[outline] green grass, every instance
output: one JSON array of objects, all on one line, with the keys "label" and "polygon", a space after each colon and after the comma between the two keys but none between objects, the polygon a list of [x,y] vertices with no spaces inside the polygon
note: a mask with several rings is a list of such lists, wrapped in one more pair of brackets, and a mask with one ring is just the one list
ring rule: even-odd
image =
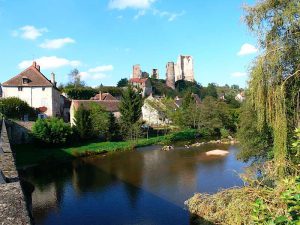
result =
[{"label": "green grass", "polygon": [[136,142],[129,141],[115,142],[89,142],[83,143],[79,145],[68,147],[43,147],[36,145],[32,144],[24,145],[17,145],[13,147],[16,152],[16,163],[18,168],[25,167],[31,165],[59,161],[63,161],[73,159],[79,157],[100,154],[111,152],[131,150],[137,147],[141,147],[150,145],[157,144],[165,140],[165,136],[159,136],[146,139],[140,139]]},{"label": "green grass", "polygon": [[16,152],[16,164],[18,168],[26,167],[31,165],[64,161],[72,159],[79,157],[101,154],[118,151],[122,151],[131,150],[137,147],[141,147],[146,146],[157,144],[168,144],[172,143],[176,141],[189,140],[194,139],[196,134],[195,130],[186,130],[162,136],[147,138],[140,139],[136,142],[131,141],[113,142],[86,142],[66,147],[42,147],[34,144],[20,145],[14,146],[13,148]]}]

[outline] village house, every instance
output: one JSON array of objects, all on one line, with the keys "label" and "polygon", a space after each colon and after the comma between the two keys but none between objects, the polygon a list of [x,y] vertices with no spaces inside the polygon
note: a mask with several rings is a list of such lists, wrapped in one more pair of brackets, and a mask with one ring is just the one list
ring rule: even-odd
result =
[{"label": "village house", "polygon": [[136,88],[138,88],[142,90],[142,95],[143,97],[148,96],[152,93],[152,87],[150,79],[146,78],[131,78],[129,81],[130,84]]},{"label": "village house", "polygon": [[7,81],[2,84],[3,98],[12,97],[17,97],[26,102],[32,107],[38,109],[40,113],[39,116],[40,118],[56,116],[61,116],[61,95],[60,91],[56,88],[55,76],[52,72],[51,76],[51,80],[49,80],[42,74],[40,70],[40,66],[34,61],[33,64],[19,74]]},{"label": "village house", "polygon": [[242,90],[242,92],[238,93],[235,98],[235,100],[240,101],[238,102],[243,102],[245,99],[245,94]]},{"label": "village house", "polygon": [[70,110],[70,121],[72,126],[76,125],[75,124],[75,113],[78,109],[81,105],[82,106],[86,109],[90,108],[92,104],[97,104],[104,108],[107,112],[109,112],[113,113],[116,118],[120,118],[120,113],[119,109],[120,101],[118,100],[109,93],[101,93],[101,92],[95,96],[90,99],[92,100],[72,100]]}]

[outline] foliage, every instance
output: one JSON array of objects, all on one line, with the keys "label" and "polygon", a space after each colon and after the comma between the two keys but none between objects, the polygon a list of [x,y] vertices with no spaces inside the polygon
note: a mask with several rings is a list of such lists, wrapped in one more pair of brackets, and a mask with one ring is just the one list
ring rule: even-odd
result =
[{"label": "foliage", "polygon": [[93,137],[94,136],[92,120],[91,116],[91,112],[83,107],[83,105],[80,105],[78,109],[75,112],[75,117],[74,115],[75,121],[75,130],[81,139],[88,139]]},{"label": "foliage", "polygon": [[72,134],[72,130],[69,124],[65,123],[62,119],[59,119],[54,117],[52,118],[42,119],[38,119],[34,124],[32,128],[32,133],[35,138],[41,143],[43,143],[47,145],[58,145],[65,144],[68,140]]},{"label": "foliage", "polygon": [[202,96],[203,98],[207,96],[210,96],[214,98],[218,98],[217,87],[218,86],[214,83],[209,83],[206,89],[205,88],[204,96]]},{"label": "foliage", "polygon": [[7,118],[12,119],[23,119],[24,115],[29,115],[29,119],[36,119],[37,115],[37,111],[31,107],[24,101],[16,97],[7,97],[9,98],[4,98],[0,99],[0,114],[1,114]]},{"label": "foliage", "polygon": [[94,103],[91,103],[89,109],[92,127],[92,130],[93,136],[97,137],[102,136],[100,137],[105,137],[107,134],[109,126],[109,116],[108,112],[104,111],[106,110],[98,104]]},{"label": "foliage", "polygon": [[142,110],[143,100],[140,92],[134,90],[132,86],[128,86],[126,90],[123,91],[119,109],[121,114],[120,118],[123,134],[131,139],[133,139],[136,133],[137,129],[138,125],[139,126],[138,122],[140,119],[142,114]]},{"label": "foliage", "polygon": [[127,78],[123,78],[119,80],[117,84],[117,87],[126,87],[128,84],[128,79]]},{"label": "foliage", "polygon": [[120,87],[106,86],[101,85],[94,90],[97,90],[98,94],[101,90],[102,93],[109,93],[113,96],[115,97],[119,97],[121,96],[123,91],[123,87]]},{"label": "foliage", "polygon": [[273,141],[271,129],[266,123],[263,128],[264,129],[259,129],[257,119],[257,115],[250,102],[246,101],[242,106],[240,114],[239,127],[237,134],[238,139],[240,143],[240,151],[238,155],[238,158],[243,160],[248,161],[252,159],[258,160],[262,160],[268,157],[271,153],[273,145]]},{"label": "foliage", "polygon": [[107,137],[107,141],[115,141],[120,140],[121,137],[120,132],[120,128],[113,113],[110,112],[109,115],[108,120],[108,124]]},{"label": "foliage", "polygon": [[153,93],[155,95],[170,97],[174,98],[178,94],[176,90],[174,90],[166,85],[166,81],[161,79],[154,79],[152,78],[150,79]]},{"label": "foliage", "polygon": [[166,136],[165,141],[165,143],[173,143],[177,141],[192,140],[194,140],[198,135],[198,131],[194,129],[188,129],[173,133],[172,133]]},{"label": "foliage", "polygon": [[299,14],[300,4],[298,0],[281,1],[265,0],[253,6],[246,7],[247,14],[245,18],[247,24],[251,31],[257,34],[259,42],[265,53],[258,57],[251,70],[249,86],[250,98],[248,99],[252,102],[257,114],[257,123],[259,130],[262,130],[266,124],[272,128],[274,148],[273,146],[274,157],[278,166],[278,172],[283,174],[286,165],[286,161],[289,154],[288,149],[290,145],[292,136],[290,135],[298,124],[298,104],[300,80],[299,78],[300,52],[299,46],[300,42]]},{"label": "foliage", "polygon": [[225,128],[221,128],[220,130],[221,138],[228,138],[229,135],[230,137],[230,132],[226,129]]},{"label": "foliage", "polygon": [[70,84],[69,82],[67,86],[75,88],[84,87],[85,85],[86,84],[82,81],[81,80],[81,76],[79,70],[75,68],[76,69],[71,70],[69,74]]},{"label": "foliage", "polygon": [[98,93],[100,93],[97,90],[89,87],[78,87],[76,88],[70,87],[68,88],[64,88],[64,92],[68,95],[69,98],[79,100],[88,100],[92,97],[93,97]]},{"label": "foliage", "polygon": [[196,82],[187,81],[183,80],[177,80],[175,84],[176,89],[181,97],[187,94],[187,92],[191,92],[192,93],[197,94],[201,97],[203,97],[202,92],[203,94],[203,87],[199,84]]}]

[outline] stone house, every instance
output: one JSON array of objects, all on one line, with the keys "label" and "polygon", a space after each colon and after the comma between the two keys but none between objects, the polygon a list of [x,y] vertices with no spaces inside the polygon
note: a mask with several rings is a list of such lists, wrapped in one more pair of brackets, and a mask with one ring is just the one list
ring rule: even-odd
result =
[{"label": "stone house", "polygon": [[120,102],[119,100],[72,100],[70,110],[70,121],[72,126],[75,125],[75,113],[81,105],[86,109],[89,109],[93,103],[97,104],[101,106],[108,112],[112,112],[116,118],[119,118],[120,116],[119,106]]},{"label": "stone house", "polygon": [[239,93],[235,96],[235,100],[240,101],[238,102],[243,102],[245,99],[245,94],[243,91]]},{"label": "stone house", "polygon": [[40,67],[35,61],[33,64],[19,74],[7,81],[2,84],[3,94],[3,98],[12,97],[17,97],[26,102],[32,107],[38,109],[40,112],[39,117],[44,118],[44,117],[61,116],[61,98],[60,100],[61,92],[57,89],[55,80],[55,76],[52,72],[51,80],[47,79],[40,71]]},{"label": "stone house", "polygon": [[152,87],[150,79],[146,78],[131,78],[129,81],[129,83],[133,86],[137,88],[140,88],[142,91],[142,96],[144,97],[148,96],[152,94]]},{"label": "stone house", "polygon": [[148,98],[146,98],[142,107],[142,118],[148,125],[153,126],[160,126],[168,124],[170,122],[167,117],[165,113],[166,106],[163,104],[162,99],[158,98],[154,98],[151,94]]}]

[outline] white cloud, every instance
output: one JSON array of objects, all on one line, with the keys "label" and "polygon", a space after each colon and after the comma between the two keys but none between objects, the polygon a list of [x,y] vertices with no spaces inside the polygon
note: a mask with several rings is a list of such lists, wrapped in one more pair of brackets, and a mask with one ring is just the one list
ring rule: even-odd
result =
[{"label": "white cloud", "polygon": [[12,35],[15,37],[21,37],[25,39],[34,40],[41,36],[44,32],[48,32],[48,29],[46,28],[37,28],[33,26],[29,25],[26,25],[12,32]]},{"label": "white cloud", "polygon": [[102,66],[98,66],[94,68],[89,69],[88,72],[93,73],[99,73],[103,72],[112,71],[114,69],[112,65],[104,65]]},{"label": "white cloud", "polygon": [[161,11],[157,9],[153,9],[153,15],[155,16],[166,17],[170,23],[171,22],[175,20],[175,19],[179,17],[184,15],[187,12],[183,11],[179,12],[181,13],[177,13],[165,11]]},{"label": "white cloud", "polygon": [[68,37],[66,38],[54,39],[50,40],[46,40],[41,44],[40,45],[41,48],[52,49],[58,49],[63,47],[64,45],[72,43],[76,43],[74,42],[76,41]]},{"label": "white cloud", "polygon": [[153,3],[157,0],[110,0],[108,6],[111,9],[117,9],[122,10],[127,8],[142,9],[146,9],[150,7],[152,3]]},{"label": "white cloud", "polygon": [[98,66],[94,68],[91,68],[86,71],[80,73],[81,79],[86,81],[91,80],[99,80],[104,79],[110,76],[104,72],[108,72],[111,71],[115,68],[111,65],[101,65],[103,66]]},{"label": "white cloud", "polygon": [[240,50],[237,54],[238,56],[242,56],[256,53],[259,50],[254,46],[250,44],[246,43],[242,45]]},{"label": "white cloud", "polygon": [[134,17],[135,20],[138,19],[143,16],[146,15],[146,10],[139,10],[138,12]]},{"label": "white cloud", "polygon": [[[80,61],[76,60],[69,60],[65,58],[60,58],[55,56],[51,56],[49,57],[45,56],[37,59],[33,59],[41,66],[41,69],[46,69],[44,70],[50,69],[54,69],[66,66],[76,67],[80,65],[81,63]],[[31,65],[33,60],[25,60],[21,62],[20,62],[18,66],[20,69],[24,69],[30,66]]]},{"label": "white cloud", "polygon": [[235,72],[231,74],[231,77],[236,78],[246,77],[247,75],[247,73],[243,72]]}]

